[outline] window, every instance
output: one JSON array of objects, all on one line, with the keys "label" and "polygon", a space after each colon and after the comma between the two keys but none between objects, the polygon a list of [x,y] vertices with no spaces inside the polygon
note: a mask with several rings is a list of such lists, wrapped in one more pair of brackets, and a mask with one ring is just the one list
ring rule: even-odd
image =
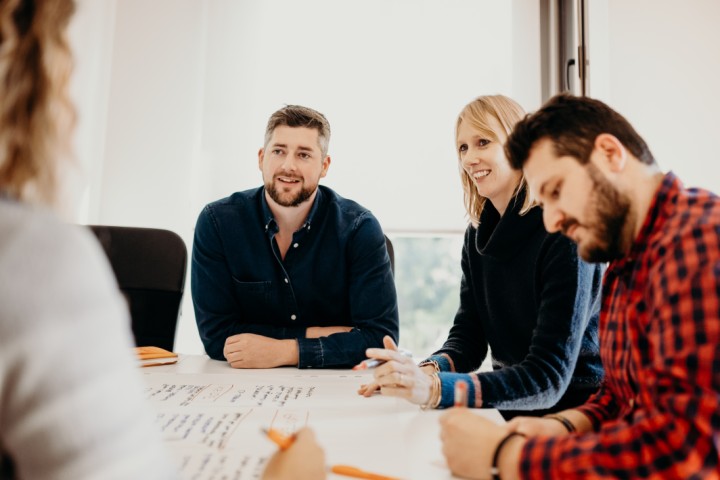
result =
[{"label": "window", "polygon": [[416,358],[424,358],[442,345],[453,322],[459,303],[459,289],[462,272],[460,265],[463,234],[459,232],[455,234],[389,234],[395,253],[395,280],[398,296],[398,304],[400,315],[400,345],[411,351]]}]

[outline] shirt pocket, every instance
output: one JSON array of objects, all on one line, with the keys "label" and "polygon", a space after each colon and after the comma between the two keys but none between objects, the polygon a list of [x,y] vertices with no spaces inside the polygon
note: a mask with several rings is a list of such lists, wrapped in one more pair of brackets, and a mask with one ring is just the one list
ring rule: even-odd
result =
[{"label": "shirt pocket", "polygon": [[240,281],[234,278],[233,277],[235,294],[238,301],[241,305],[256,306],[269,304],[272,299],[272,281],[258,281],[250,282]]}]

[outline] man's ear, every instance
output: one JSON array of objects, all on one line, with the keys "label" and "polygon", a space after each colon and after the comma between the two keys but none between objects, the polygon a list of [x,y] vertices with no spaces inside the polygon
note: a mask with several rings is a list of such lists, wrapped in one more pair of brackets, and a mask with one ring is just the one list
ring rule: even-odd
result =
[{"label": "man's ear", "polygon": [[258,152],[258,166],[261,171],[262,171],[263,166],[264,152],[264,148],[260,148]]},{"label": "man's ear", "polygon": [[606,133],[602,133],[596,137],[594,144],[595,152],[599,155],[594,155],[597,161],[601,163],[600,167],[603,167],[611,172],[616,173],[620,172],[624,169],[628,159],[628,154],[627,150],[621,142],[613,135]]},{"label": "man's ear", "polygon": [[328,170],[331,163],[331,158],[330,156],[326,156],[324,160],[323,159],[321,174],[320,173],[320,178],[322,178],[326,176]]}]

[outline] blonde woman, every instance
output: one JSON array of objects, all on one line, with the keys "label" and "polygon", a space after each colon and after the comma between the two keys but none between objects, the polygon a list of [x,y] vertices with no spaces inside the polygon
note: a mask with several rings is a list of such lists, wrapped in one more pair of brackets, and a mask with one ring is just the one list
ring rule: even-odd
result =
[{"label": "blonde woman", "polygon": [[[581,404],[600,386],[603,370],[599,359],[597,335],[601,268],[579,260],[574,243],[559,234],[548,234],[543,226],[541,209],[531,202],[522,173],[511,168],[503,151],[503,145],[515,123],[524,116],[524,111],[514,100],[501,95],[479,97],[463,108],[456,122],[456,145],[467,213],[470,221],[465,234],[462,256],[462,277],[459,308],[444,346],[418,366],[394,351],[395,345],[386,338],[386,349],[368,349],[368,357],[391,360],[375,370],[375,382],[360,388],[360,394],[369,395],[380,386],[383,394],[403,397],[415,403],[434,408],[452,406],[455,383],[462,380],[468,384],[468,406],[498,408],[507,419],[520,413],[539,415]],[[474,374],[490,351],[493,371]]]},{"label": "blonde woman", "polygon": [[[74,114],[66,93],[72,58],[66,40],[66,29],[74,9],[73,0],[0,0],[0,479],[173,479],[179,476],[167,454],[142,397],[142,385],[132,357],[128,315],[105,257],[92,236],[83,228],[62,223],[52,211],[58,208],[61,186],[58,179],[68,167],[67,155]],[[324,478],[323,456],[310,431],[299,434],[296,445],[269,461],[267,478]]]}]

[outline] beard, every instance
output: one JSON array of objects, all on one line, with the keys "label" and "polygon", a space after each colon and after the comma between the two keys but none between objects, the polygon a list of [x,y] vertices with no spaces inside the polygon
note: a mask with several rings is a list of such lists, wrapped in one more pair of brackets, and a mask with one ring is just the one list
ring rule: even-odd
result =
[{"label": "beard", "polygon": [[284,192],[282,186],[278,187],[279,182],[276,175],[271,181],[265,184],[265,188],[270,198],[278,204],[284,207],[297,207],[309,199],[313,194],[317,188],[317,185],[310,187],[306,186],[303,179],[298,179],[301,187],[301,188],[297,193]]},{"label": "beard", "polygon": [[[593,164],[588,164],[586,168],[593,183],[593,187],[588,204],[588,210],[593,209],[587,217],[589,220],[586,226],[592,237],[583,245],[578,244],[578,252],[585,261],[596,263],[601,263],[616,260],[625,256],[630,246],[632,239],[632,214],[630,198],[611,184]],[[572,225],[578,222],[572,218],[563,223],[562,229],[565,233]]]}]

